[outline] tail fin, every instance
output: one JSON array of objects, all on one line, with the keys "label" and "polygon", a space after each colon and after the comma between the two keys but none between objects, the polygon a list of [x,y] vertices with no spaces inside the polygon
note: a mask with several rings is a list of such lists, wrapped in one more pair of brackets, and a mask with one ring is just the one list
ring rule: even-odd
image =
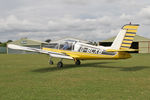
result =
[{"label": "tail fin", "polygon": [[136,34],[137,30],[139,26],[138,24],[127,24],[123,26],[121,30],[118,34],[113,43],[111,46],[111,49],[119,50],[122,49],[129,49],[130,48],[133,41],[134,37]]}]

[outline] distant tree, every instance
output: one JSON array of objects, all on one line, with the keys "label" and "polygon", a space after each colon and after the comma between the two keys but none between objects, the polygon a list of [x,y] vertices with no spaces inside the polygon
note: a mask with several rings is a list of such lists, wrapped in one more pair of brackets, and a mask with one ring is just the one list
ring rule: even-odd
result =
[{"label": "distant tree", "polygon": [[51,41],[51,39],[47,39],[46,41],[45,39],[45,42],[50,43]]},{"label": "distant tree", "polygon": [[6,47],[7,43],[6,42],[1,44],[0,45],[2,47]]},{"label": "distant tree", "polygon": [[12,42],[14,42],[12,40],[8,40],[7,43]]},{"label": "distant tree", "polygon": [[12,42],[14,41],[11,40],[7,40],[9,41],[2,43],[1,41],[0,44],[1,47],[6,47],[7,45],[7,43]]},{"label": "distant tree", "polygon": [[2,42],[0,42],[0,46],[2,46]]},{"label": "distant tree", "polygon": [[93,45],[97,46],[97,43],[95,42],[94,41]]}]

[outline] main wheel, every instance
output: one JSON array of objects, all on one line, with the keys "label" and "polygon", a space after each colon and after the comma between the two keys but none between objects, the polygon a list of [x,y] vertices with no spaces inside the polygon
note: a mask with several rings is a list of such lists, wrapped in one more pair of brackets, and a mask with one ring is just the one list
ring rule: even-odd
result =
[{"label": "main wheel", "polygon": [[78,65],[82,64],[81,63],[80,60],[76,60],[75,64]]},{"label": "main wheel", "polygon": [[50,60],[49,63],[51,65],[53,65],[54,64],[52,60]]},{"label": "main wheel", "polygon": [[59,62],[58,62],[57,66],[58,68],[62,68],[63,67],[63,63],[61,61]]}]

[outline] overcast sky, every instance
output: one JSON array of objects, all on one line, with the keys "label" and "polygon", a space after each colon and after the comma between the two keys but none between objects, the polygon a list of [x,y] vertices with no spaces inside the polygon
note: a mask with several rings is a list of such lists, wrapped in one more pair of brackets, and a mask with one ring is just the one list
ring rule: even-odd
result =
[{"label": "overcast sky", "polygon": [[131,22],[136,24],[140,24],[139,30],[138,30],[137,34],[146,37],[150,38],[150,0],[0,0],[0,41],[4,42],[8,40],[8,39],[15,40],[19,39],[23,37],[27,37],[31,39],[34,39],[43,41],[47,39],[51,39],[53,40],[66,37],[72,37],[81,39],[86,40],[93,40],[100,41],[111,37],[117,35],[117,34],[122,26]]}]

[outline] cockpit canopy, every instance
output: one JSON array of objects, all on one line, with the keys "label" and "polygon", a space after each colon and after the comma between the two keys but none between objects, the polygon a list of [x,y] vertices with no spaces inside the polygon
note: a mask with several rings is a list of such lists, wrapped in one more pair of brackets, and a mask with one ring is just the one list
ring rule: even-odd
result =
[{"label": "cockpit canopy", "polygon": [[56,43],[53,42],[46,45],[44,46],[47,48],[59,49],[64,50],[74,50],[74,47],[75,43],[79,42],[75,40],[63,40],[63,41]]}]

